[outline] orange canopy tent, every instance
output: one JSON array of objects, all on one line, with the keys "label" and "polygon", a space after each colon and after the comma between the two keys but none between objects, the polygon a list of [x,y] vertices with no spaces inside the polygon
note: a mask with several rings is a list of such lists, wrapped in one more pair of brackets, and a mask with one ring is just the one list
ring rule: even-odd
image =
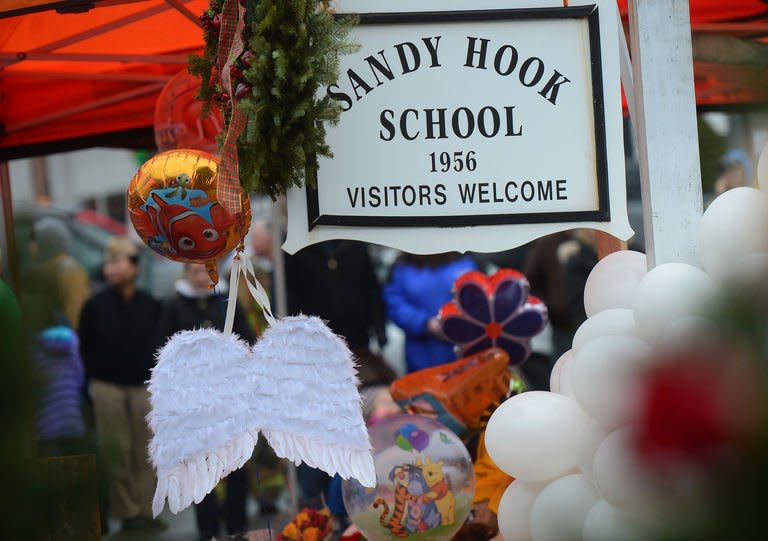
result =
[{"label": "orange canopy tent", "polygon": [[[44,3],[39,0],[4,0],[0,9],[0,159],[52,152],[69,148],[100,145],[151,146],[154,104],[160,90],[170,77],[185,68],[188,54],[202,50],[203,40],[197,16],[208,6],[208,0],[174,0],[70,2]],[[85,3],[94,7],[83,12]]]},{"label": "orange canopy tent", "polygon": [[[185,68],[188,54],[202,50],[203,40],[197,17],[207,6],[209,0],[72,0],[53,2],[42,0],[3,0],[0,4],[0,160],[96,145],[115,145],[131,147],[151,147],[154,103],[163,84],[174,74]],[[701,108],[768,103],[767,65],[764,40],[768,37],[768,4],[761,0],[691,0],[697,99]],[[617,0],[626,21],[627,0]]]}]

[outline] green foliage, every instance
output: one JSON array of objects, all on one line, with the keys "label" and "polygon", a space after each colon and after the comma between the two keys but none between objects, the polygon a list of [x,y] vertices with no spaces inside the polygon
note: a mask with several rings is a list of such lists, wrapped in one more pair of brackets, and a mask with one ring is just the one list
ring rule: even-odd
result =
[{"label": "green foliage", "polygon": [[29,344],[22,322],[22,315],[15,297],[8,286],[0,278],[0,347],[4,361],[0,365],[0,376],[5,383],[4,393],[0,393],[0,414],[3,420],[3,429],[0,433],[0,476],[5,488],[0,495],[0,505],[4,511],[0,522],[0,539],[6,540],[25,539],[42,539],[41,535],[48,509],[43,508],[41,502],[49,496],[38,468],[35,445],[35,417],[41,382],[28,351]]},{"label": "green foliage", "polygon": [[209,113],[211,102],[216,95],[217,89],[215,74],[218,46],[220,19],[223,4],[223,0],[211,0],[210,6],[200,17],[201,24],[204,30],[205,46],[202,58],[194,55],[189,55],[189,72],[200,77],[202,82],[201,89],[197,98],[203,102],[202,115],[205,116]]},{"label": "green foliage", "polygon": [[[318,156],[333,157],[326,141],[326,123],[337,123],[341,111],[337,104],[323,93],[322,89],[337,81],[339,69],[339,55],[353,51],[356,47],[347,42],[348,33],[356,21],[352,18],[335,19],[323,1],[321,10],[315,0],[248,0],[246,7],[246,50],[231,71],[237,106],[247,117],[246,126],[238,140],[239,173],[242,187],[275,198],[291,186],[315,185]],[[200,19],[206,21],[206,45],[204,57],[190,57],[190,72],[202,77],[203,84],[199,97],[205,104],[204,114],[213,99],[221,103],[228,123],[231,115],[230,97],[223,94],[216,78],[218,26],[213,23],[222,6],[214,0],[212,7]]]},{"label": "green foliage", "polygon": [[241,185],[246,189],[276,197],[292,185],[301,186],[304,178],[311,187],[316,182],[317,156],[333,156],[325,141],[325,122],[336,123],[341,111],[335,103],[326,96],[319,97],[317,90],[335,82],[338,76],[338,55],[353,50],[345,39],[354,20],[348,19],[338,22],[326,11],[318,11],[313,0],[261,0],[255,7],[249,47],[255,58],[250,67],[244,71],[244,78],[251,86],[251,95],[237,103],[248,118],[247,126],[238,142]]},{"label": "green foliage", "polygon": [[214,97],[216,86],[213,75],[217,50],[216,41],[207,41],[202,58],[191,54],[189,57],[189,72],[200,77],[203,82],[199,93],[196,98],[203,102],[202,116],[209,114],[211,103]]}]

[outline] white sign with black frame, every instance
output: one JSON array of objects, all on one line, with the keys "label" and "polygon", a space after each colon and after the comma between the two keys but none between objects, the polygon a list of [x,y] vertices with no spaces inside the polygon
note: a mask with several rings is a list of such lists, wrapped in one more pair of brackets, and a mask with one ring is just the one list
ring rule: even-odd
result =
[{"label": "white sign with black frame", "polygon": [[[567,8],[560,2],[526,1],[526,7],[497,8],[498,2],[472,2],[417,2],[420,11],[374,11],[371,6],[380,2],[344,1],[341,8],[354,8],[361,21],[349,36],[361,49],[341,58],[339,83],[323,90],[343,108],[339,124],[328,128],[327,140],[335,157],[320,160],[316,189],[292,189],[288,195],[288,236],[284,248],[291,253],[311,243],[339,238],[369,241],[416,253],[434,253],[454,250],[488,252],[508,249],[553,232],[578,228],[597,228],[624,240],[632,234],[626,214],[623,134],[618,51],[618,27],[615,1],[570,2]],[[415,4],[397,1],[385,3],[388,10]]]}]

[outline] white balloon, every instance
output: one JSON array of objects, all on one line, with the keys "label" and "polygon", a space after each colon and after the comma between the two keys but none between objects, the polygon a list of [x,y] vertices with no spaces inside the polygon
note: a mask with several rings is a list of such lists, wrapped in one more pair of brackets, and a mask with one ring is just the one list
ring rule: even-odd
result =
[{"label": "white balloon", "polygon": [[632,308],[635,298],[637,286],[647,271],[647,260],[645,255],[639,252],[624,250],[612,253],[600,260],[593,269],[587,279],[584,291],[584,303],[587,316],[591,316],[603,310],[617,308]]},{"label": "white balloon", "polygon": [[561,392],[562,386],[561,377],[563,369],[572,357],[572,351],[568,350],[560,356],[553,366],[550,376],[550,391],[554,393],[567,394]]},{"label": "white balloon", "polygon": [[720,335],[720,329],[709,319],[699,316],[690,316],[676,320],[668,325],[663,331],[657,342],[657,346],[670,350],[680,350],[687,346],[700,345],[702,341],[712,340]]},{"label": "white balloon", "polygon": [[593,484],[582,474],[574,474],[560,478],[547,485],[535,499],[531,509],[530,528],[532,541],[575,541],[581,538],[586,517],[593,506],[599,500],[599,495]]},{"label": "white balloon", "polygon": [[579,459],[579,466],[582,473],[591,479],[593,474],[594,457],[597,449],[608,434],[608,430],[606,429],[597,422],[590,418],[588,423],[586,423],[578,451]]},{"label": "white balloon", "polygon": [[565,362],[560,371],[559,393],[570,398],[575,399],[575,394],[574,396],[570,375],[570,368],[571,366],[572,354],[568,362]]},{"label": "white balloon", "polygon": [[516,479],[506,489],[500,501],[498,509],[498,524],[500,533],[504,541],[530,541],[530,510],[535,499],[547,483],[526,483]]},{"label": "white balloon", "polygon": [[585,344],[590,341],[603,336],[616,335],[634,335],[636,327],[635,324],[634,311],[628,308],[618,308],[614,309],[608,309],[597,313],[590,317],[581,324],[574,335],[572,348],[575,353]]},{"label": "white balloon", "polygon": [[638,335],[653,344],[660,339],[667,328],[677,320],[704,314],[717,293],[717,287],[710,277],[699,268],[681,263],[666,263],[656,267],[647,273],[638,286],[638,293],[634,308],[635,321]]},{"label": "white balloon", "polygon": [[575,355],[569,365],[569,376],[575,398],[586,413],[606,427],[612,428],[627,422],[631,417],[638,390],[639,376],[648,365],[651,358],[651,350],[645,342],[634,336],[606,336],[586,343]]},{"label": "white balloon", "polygon": [[636,541],[638,534],[639,522],[638,518],[624,511],[618,509],[604,500],[599,500],[592,508],[587,515],[584,526],[583,535],[583,541]]},{"label": "white balloon", "polygon": [[639,513],[648,511],[655,500],[661,496],[654,497],[654,491],[648,477],[634,459],[634,454],[630,446],[631,429],[624,428],[615,431],[608,435],[598,448],[595,454],[593,470],[593,479],[603,498],[608,502],[622,509],[630,509]]},{"label": "white balloon", "polygon": [[729,283],[736,279],[753,281],[764,277],[765,257],[757,261],[762,264],[755,266],[755,260],[742,261],[755,254],[768,254],[768,197],[765,193],[751,187],[739,187],[724,192],[711,203],[702,217],[699,230],[699,258],[705,271],[714,279],[722,283]]},{"label": "white balloon", "polygon": [[758,160],[757,169],[757,178],[760,189],[768,194],[768,145],[767,143],[761,152]]},{"label": "white balloon", "polygon": [[578,452],[588,419],[573,399],[559,394],[540,391],[530,391],[514,396],[503,403],[493,414],[488,423],[485,435],[485,442],[490,457],[499,468],[513,477],[528,482],[549,480],[568,473],[578,465]]},{"label": "white balloon", "polygon": [[759,280],[765,277],[768,272],[768,253],[754,253],[740,259],[734,264],[734,270],[732,278],[736,284],[743,284],[750,285],[754,284]]}]

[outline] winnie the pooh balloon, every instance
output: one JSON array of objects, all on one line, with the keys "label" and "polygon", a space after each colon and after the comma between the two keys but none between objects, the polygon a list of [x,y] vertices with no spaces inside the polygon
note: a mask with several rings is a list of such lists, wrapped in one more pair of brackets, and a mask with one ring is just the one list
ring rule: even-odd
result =
[{"label": "winnie the pooh balloon", "polygon": [[217,199],[218,174],[218,161],[213,155],[197,150],[171,150],[156,155],[143,164],[131,180],[128,190],[128,210],[131,221],[142,240],[157,253],[176,261],[192,263],[205,263],[214,284],[218,281],[215,260],[238,246],[248,229],[250,221],[250,208],[247,196],[242,194],[242,212],[237,214],[229,213]]}]

